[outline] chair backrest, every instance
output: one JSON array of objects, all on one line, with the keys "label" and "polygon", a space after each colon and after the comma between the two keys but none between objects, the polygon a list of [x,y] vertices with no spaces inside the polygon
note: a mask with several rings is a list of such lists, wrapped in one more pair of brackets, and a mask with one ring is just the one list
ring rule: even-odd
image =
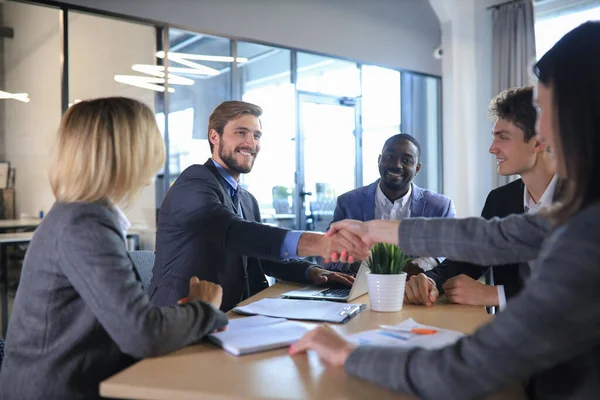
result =
[{"label": "chair backrest", "polygon": [[5,343],[4,339],[0,338],[0,369],[1,371],[2,363],[4,356]]},{"label": "chair backrest", "polygon": [[141,277],[143,288],[147,291],[149,287],[152,276],[153,267],[155,260],[155,253],[152,251],[130,251],[129,254],[133,262],[136,269]]}]

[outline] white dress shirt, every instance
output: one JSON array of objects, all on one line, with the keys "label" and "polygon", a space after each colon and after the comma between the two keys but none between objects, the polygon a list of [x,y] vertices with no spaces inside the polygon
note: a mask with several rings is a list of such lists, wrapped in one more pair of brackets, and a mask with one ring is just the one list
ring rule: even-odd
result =
[{"label": "white dress shirt", "polygon": [[[526,186],[524,188],[524,197],[523,201],[525,213],[536,213],[542,209],[551,206],[554,196],[558,178],[555,174],[545,191],[537,203],[533,199]],[[506,297],[504,287],[503,285],[497,285],[499,307],[501,311],[505,309],[506,305]]]},{"label": "white dress shirt", "polygon": [[118,219],[119,228],[120,228],[124,240],[126,239],[127,233],[130,227],[131,227],[131,223],[130,222],[122,210],[115,204],[111,206],[112,210],[116,215]]},{"label": "white dress shirt", "polygon": [[412,193],[412,184],[410,184],[407,193],[402,197],[393,202],[390,201],[385,195],[378,184],[377,186],[375,200],[375,219],[394,220],[399,220],[411,217],[411,211],[410,209]]}]

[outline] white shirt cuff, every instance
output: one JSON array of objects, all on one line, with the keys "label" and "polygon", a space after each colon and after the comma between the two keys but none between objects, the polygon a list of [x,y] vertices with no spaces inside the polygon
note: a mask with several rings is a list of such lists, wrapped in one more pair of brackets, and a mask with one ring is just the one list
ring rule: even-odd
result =
[{"label": "white shirt cuff", "polygon": [[503,311],[506,307],[506,303],[507,305],[504,287],[503,285],[499,285],[497,286],[496,287],[498,292],[498,296],[499,306],[500,311]]}]

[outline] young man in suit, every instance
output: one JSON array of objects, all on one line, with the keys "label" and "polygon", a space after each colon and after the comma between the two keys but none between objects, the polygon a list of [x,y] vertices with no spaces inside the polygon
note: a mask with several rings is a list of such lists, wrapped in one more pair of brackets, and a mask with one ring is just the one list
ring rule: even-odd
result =
[{"label": "young man in suit", "polygon": [[[420,157],[421,149],[419,142],[412,136],[407,134],[398,134],[387,139],[378,158],[378,164],[380,179],[369,185],[355,189],[339,196],[337,202],[332,223],[345,219],[353,219],[363,221],[367,221],[375,219],[387,219],[398,220],[410,217],[456,217],[454,206],[451,199],[440,194],[421,188],[412,182],[421,167]],[[430,270],[443,260],[429,257],[421,257],[412,261],[405,270],[410,274]],[[343,271],[354,270],[358,266],[342,263],[329,263],[324,266],[330,270]]]},{"label": "young man in suit", "polygon": [[304,256],[325,254],[328,247],[339,247],[347,250],[359,259],[366,257],[369,249],[356,237],[339,237],[330,242],[321,234],[287,230],[262,224],[258,204],[253,196],[238,186],[240,174],[250,172],[260,148],[262,134],[260,120],[262,109],[254,104],[237,101],[227,101],[218,106],[209,118],[209,140],[212,156],[204,165],[193,165],[183,171],[169,190],[160,208],[156,241],[156,258],[149,290],[151,301],[157,305],[172,305],[188,294],[188,280],[193,276],[219,284],[223,287],[222,311],[227,311],[243,300],[268,287],[265,274],[284,280],[320,284],[330,281],[352,285],[353,278],[343,274],[333,273],[301,260],[282,262]]},{"label": "young man in suit", "polygon": [[[533,87],[527,87],[504,90],[490,102],[489,114],[494,123],[493,132],[493,141],[489,151],[497,160],[497,171],[501,176],[520,175],[520,179],[493,190],[489,194],[481,214],[485,219],[529,212],[537,212],[540,208],[550,206],[556,194],[557,181],[553,156],[546,145],[535,140],[536,111],[533,105]],[[432,270],[411,278],[406,286],[406,299],[409,303],[430,305],[434,303],[439,293],[443,291],[448,299],[453,303],[473,305],[497,306],[502,310],[506,305],[507,300],[517,294],[522,287],[523,279],[530,273],[527,263],[496,266],[490,271],[485,267],[446,259],[442,264]],[[490,286],[477,281],[487,270],[492,278]]]}]

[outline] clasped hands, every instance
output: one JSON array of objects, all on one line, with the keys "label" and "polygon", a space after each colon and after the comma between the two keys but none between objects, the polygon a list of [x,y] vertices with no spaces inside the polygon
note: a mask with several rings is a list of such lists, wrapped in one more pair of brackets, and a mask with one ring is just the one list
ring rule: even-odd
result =
[{"label": "clasped hands", "polygon": [[349,263],[366,259],[369,255],[370,250],[375,243],[391,243],[396,244],[398,240],[398,231],[399,221],[375,220],[366,222],[354,220],[342,220],[331,225],[325,236],[328,240],[323,252],[320,256],[324,258],[326,263],[333,262],[338,262]]}]

